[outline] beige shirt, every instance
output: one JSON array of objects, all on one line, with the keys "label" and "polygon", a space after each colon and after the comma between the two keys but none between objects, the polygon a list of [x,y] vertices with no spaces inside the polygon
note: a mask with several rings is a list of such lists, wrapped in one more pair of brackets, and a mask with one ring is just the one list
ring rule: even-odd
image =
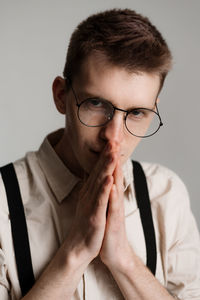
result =
[{"label": "beige shirt", "polygon": [[[37,279],[68,234],[75,207],[76,197],[76,188],[79,178],[75,177],[65,166],[54,151],[53,147],[58,141],[61,131],[57,131],[46,138],[37,152],[30,152],[22,159],[14,163],[15,168],[18,178],[26,215],[33,266],[35,277]],[[156,277],[163,286],[173,295],[185,300],[200,300],[200,239],[196,223],[191,212],[188,194],[184,185],[178,176],[170,170],[157,164],[142,163],[147,179],[155,228],[157,245],[157,262]],[[21,295],[16,268],[5,189],[0,175],[0,300],[20,299]],[[123,299],[119,289],[107,268],[97,258],[89,264],[84,273],[85,280],[81,279],[72,300],[83,299],[83,290],[85,286],[85,298],[91,300]],[[124,184],[125,218],[127,235],[132,248],[146,265],[146,249],[143,231],[135,197],[133,183],[132,162],[128,160],[124,167]]]}]

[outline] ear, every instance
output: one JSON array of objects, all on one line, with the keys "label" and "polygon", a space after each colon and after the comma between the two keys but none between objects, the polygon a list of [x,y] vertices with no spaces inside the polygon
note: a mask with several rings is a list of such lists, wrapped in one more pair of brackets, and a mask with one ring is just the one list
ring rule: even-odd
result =
[{"label": "ear", "polygon": [[55,78],[52,85],[52,89],[54,101],[57,109],[61,114],[65,114],[66,112],[66,84],[64,78],[63,78],[59,76]]}]

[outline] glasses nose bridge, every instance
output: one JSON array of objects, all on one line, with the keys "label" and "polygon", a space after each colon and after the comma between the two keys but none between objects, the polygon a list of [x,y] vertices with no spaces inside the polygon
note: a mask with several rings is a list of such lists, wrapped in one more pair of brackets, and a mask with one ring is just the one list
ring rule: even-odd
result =
[{"label": "glasses nose bridge", "polygon": [[[105,129],[108,135],[109,135],[117,140],[122,140],[124,130],[126,126],[125,124],[126,122],[127,111],[120,108],[118,108],[113,105],[112,106],[112,114],[108,115],[108,120],[106,124],[107,124],[107,129]],[[121,113],[123,113],[123,120],[119,115],[115,117],[115,112],[118,111]]]},{"label": "glasses nose bridge", "polygon": [[[124,113],[128,113],[125,110],[115,107],[112,104],[112,114],[110,111],[110,115],[107,115],[107,122],[106,122],[103,130],[105,137],[109,140],[114,140],[120,142],[122,142],[124,134],[125,126],[126,115],[124,115]],[[115,115],[115,111],[119,111],[119,112],[123,113],[123,118],[123,120],[119,114]]]},{"label": "glasses nose bridge", "polygon": [[128,113],[129,112],[120,108],[118,108],[114,106],[113,107],[113,112],[111,120],[114,116],[116,110],[117,111],[124,113],[124,118],[123,118],[125,122]]}]

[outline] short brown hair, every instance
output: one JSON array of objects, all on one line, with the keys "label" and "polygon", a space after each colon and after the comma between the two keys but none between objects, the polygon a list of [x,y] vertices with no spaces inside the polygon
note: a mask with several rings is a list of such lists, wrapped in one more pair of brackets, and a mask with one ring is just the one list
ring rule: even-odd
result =
[{"label": "short brown hair", "polygon": [[74,75],[81,70],[80,68],[84,60],[93,53],[100,53],[104,55],[109,63],[124,68],[128,71],[133,72],[138,72],[142,71],[160,74],[161,82],[161,88],[168,71],[170,70],[172,59],[171,53],[166,42],[160,33],[154,25],[152,25],[149,19],[129,9],[113,9],[107,11],[95,14],[90,16],[85,20],[80,23],[73,33],[70,40],[66,61],[63,73],[64,77],[73,80]]}]

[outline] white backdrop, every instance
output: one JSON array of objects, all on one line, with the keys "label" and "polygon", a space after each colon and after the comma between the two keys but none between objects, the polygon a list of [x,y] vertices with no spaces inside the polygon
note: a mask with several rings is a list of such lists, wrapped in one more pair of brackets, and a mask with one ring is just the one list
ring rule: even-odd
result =
[{"label": "white backdrop", "polygon": [[62,74],[68,42],[70,35],[78,23],[90,14],[104,9],[118,7],[123,8],[128,7],[148,16],[159,29],[167,40],[174,56],[174,67],[167,80],[161,96],[159,107],[165,125],[156,136],[142,142],[133,155],[135,159],[146,161],[158,162],[172,169],[179,174],[188,188],[191,198],[191,205],[200,229],[200,218],[199,175],[200,163],[199,152],[199,129],[200,109],[199,90],[200,82],[199,78],[200,62],[199,56],[200,52],[200,0],[109,0],[105,1],[91,0],[75,0],[71,1],[63,0],[0,0],[0,142],[0,165],[13,161],[23,156],[28,151],[37,149],[47,133],[64,125],[63,116],[59,115],[54,107],[51,91],[51,85],[55,76]]}]

